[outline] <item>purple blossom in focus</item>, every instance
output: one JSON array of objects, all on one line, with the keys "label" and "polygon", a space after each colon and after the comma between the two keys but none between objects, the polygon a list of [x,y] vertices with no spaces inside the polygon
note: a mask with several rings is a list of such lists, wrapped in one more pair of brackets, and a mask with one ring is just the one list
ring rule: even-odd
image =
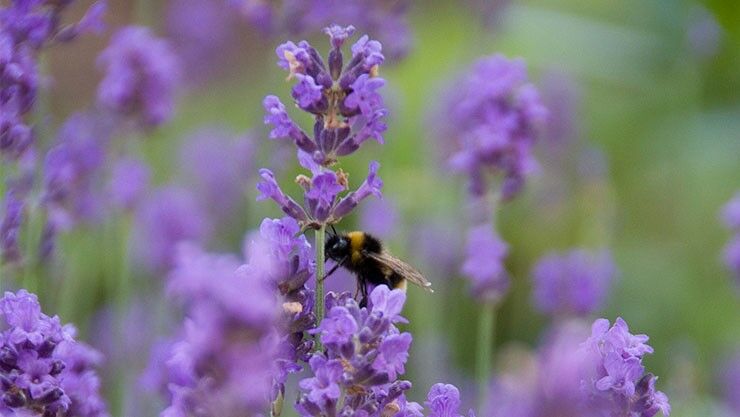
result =
[{"label": "purple blossom in focus", "polygon": [[534,283],[533,296],[535,305],[541,312],[549,314],[565,314],[586,315],[594,312],[602,307],[607,297],[610,285],[616,274],[616,269],[609,253],[605,251],[592,253],[584,250],[574,250],[566,253],[551,253],[539,260],[532,273]]},{"label": "purple blossom in focus", "polygon": [[528,82],[525,62],[520,59],[510,60],[500,55],[480,59],[452,85],[444,98],[445,106],[440,110],[438,136],[443,141],[442,148],[445,156],[451,154],[449,161],[453,171],[468,174],[471,194],[478,196],[486,194],[490,188],[487,178],[489,172],[498,175],[501,179],[499,190],[502,200],[509,200],[522,190],[526,176],[536,168],[537,164],[532,154],[532,147],[538,135],[538,130],[545,120],[547,113],[534,86]]},{"label": "purple blossom in focus", "polygon": [[[350,415],[414,417],[423,417],[422,408],[418,403],[407,401],[404,392],[411,388],[411,382],[397,379],[404,373],[412,337],[410,333],[400,332],[394,323],[407,322],[400,314],[405,302],[405,293],[400,290],[391,290],[385,286],[378,286],[371,293],[369,307],[362,307],[347,293],[329,293],[327,297],[328,314],[315,331],[326,348],[326,352],[316,352],[310,359],[311,375],[299,381],[300,393],[296,408],[301,416]],[[435,384],[429,392],[426,404],[430,410],[429,417],[460,417],[458,410],[460,404],[459,391],[453,385]]]},{"label": "purple blossom in focus", "polygon": [[14,416],[27,416],[36,415],[70,417],[108,417],[105,404],[99,393],[100,383],[94,368],[102,361],[101,354],[84,344],[74,340],[76,331],[72,325],[63,326],[57,316],[50,317],[42,313],[37,297],[21,289],[16,293],[6,292],[0,303],[0,310],[3,318],[2,347],[3,364],[0,368],[1,391],[0,414]]},{"label": "purple blossom in focus", "polygon": [[396,379],[403,372],[411,340],[410,333],[401,333],[393,323],[403,319],[399,315],[406,296],[401,290],[391,290],[384,286],[377,286],[370,295],[370,308],[360,308],[357,302],[346,293],[339,295],[330,292],[327,297],[328,314],[316,330],[327,352],[316,352],[310,361],[313,376],[299,381],[300,393],[296,408],[301,416],[338,415],[351,415],[358,412],[364,412],[373,415],[401,412],[401,404],[406,405],[405,398],[402,403],[398,401],[411,386],[410,382]]},{"label": "purple blossom in focus", "polygon": [[106,72],[98,90],[98,101],[104,107],[121,116],[133,118],[139,125],[149,128],[158,126],[170,119],[174,111],[176,89],[179,77],[179,64],[169,44],[164,40],[157,38],[145,27],[129,26],[120,30],[112,37],[110,45],[103,51],[98,60],[99,66]]},{"label": "purple blossom in focus", "polygon": [[591,336],[581,347],[583,356],[587,359],[582,387],[587,398],[589,407],[610,416],[651,417],[660,411],[666,416],[670,414],[670,406],[664,393],[655,390],[656,376],[646,372],[642,363],[643,355],[653,353],[653,348],[646,344],[648,337],[644,335],[632,335],[625,321],[619,317],[611,327],[607,319],[599,319],[594,322]]},{"label": "purple blossom in focus", "polygon": [[349,155],[357,150],[363,142],[372,137],[382,143],[382,133],[387,129],[383,120],[387,112],[384,106],[382,98],[377,91],[386,82],[377,77],[378,67],[384,61],[380,43],[364,36],[352,46],[352,58],[345,58],[342,49],[344,42],[355,31],[353,26],[343,27],[333,25],[326,29],[332,48],[325,62],[316,50],[306,40],[298,43],[287,42],[277,47],[278,66],[289,71],[289,78],[294,78],[297,82],[293,88],[292,95],[297,106],[315,117],[314,129],[310,136],[295,123],[288,114],[285,105],[275,96],[267,96],[263,103],[266,111],[265,122],[274,125],[270,138],[291,138],[298,148],[312,157],[316,163],[328,166],[336,162],[337,157]]},{"label": "purple blossom in focus", "polygon": [[588,332],[585,323],[577,321],[563,322],[548,333],[542,346],[529,367],[520,367],[516,373],[505,374],[496,376],[484,415],[540,417],[561,416],[584,417],[594,416],[621,417],[651,417],[660,412],[666,416],[671,412],[667,397],[655,388],[656,377],[644,371],[642,356],[653,351],[645,343],[647,336],[630,334],[625,322],[619,318],[611,329],[607,320],[599,319],[594,323],[591,337],[587,337]]},{"label": "purple blossom in focus", "polygon": [[284,194],[273,173],[267,169],[260,169],[261,180],[256,187],[260,192],[258,200],[272,199],[278,204],[284,213],[305,224],[316,227],[321,224],[332,224],[337,222],[343,217],[347,215],[363,200],[372,195],[380,197],[383,183],[377,175],[379,164],[374,161],[370,163],[368,175],[364,182],[355,190],[347,193],[340,197],[340,193],[346,190],[346,178],[332,171],[319,166],[313,166],[313,177],[298,176],[297,181],[304,189],[304,205],[302,206],[290,197]]},{"label": "purple blossom in focus", "polygon": [[202,242],[207,238],[211,228],[209,220],[195,197],[187,190],[175,187],[170,187],[156,190],[142,202],[135,215],[133,248],[138,259],[151,270],[158,271],[164,271],[171,267],[175,256],[175,250],[178,244],[185,241]]},{"label": "purple blossom in focus", "polygon": [[466,248],[466,257],[460,271],[471,280],[471,293],[481,301],[495,302],[501,299],[508,290],[510,284],[508,275],[504,266],[504,260],[508,253],[508,245],[497,236],[493,227],[489,222],[474,227],[469,231]]}]

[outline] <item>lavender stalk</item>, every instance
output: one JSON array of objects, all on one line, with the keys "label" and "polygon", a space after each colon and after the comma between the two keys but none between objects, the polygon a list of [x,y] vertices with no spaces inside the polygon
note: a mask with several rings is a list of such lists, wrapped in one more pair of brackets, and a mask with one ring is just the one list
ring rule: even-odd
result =
[{"label": "lavender stalk", "polygon": [[[325,239],[326,225],[322,225],[320,229],[315,231],[316,270],[315,275],[316,279],[315,288],[315,308],[316,322],[320,324],[324,317],[324,285],[323,281],[325,273]],[[316,350],[321,352],[322,348],[320,338],[316,338]]]},{"label": "lavender stalk", "polygon": [[492,369],[492,359],[494,352],[493,346],[495,331],[496,304],[488,302],[482,305],[482,309],[479,320],[476,356],[476,379],[478,387],[478,394],[479,410],[487,401],[489,379]]}]

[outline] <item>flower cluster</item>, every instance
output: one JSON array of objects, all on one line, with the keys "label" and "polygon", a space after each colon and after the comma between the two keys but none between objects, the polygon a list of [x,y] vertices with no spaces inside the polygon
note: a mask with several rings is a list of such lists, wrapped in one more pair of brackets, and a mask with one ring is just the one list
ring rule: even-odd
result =
[{"label": "flower cluster", "polygon": [[538,261],[532,273],[534,283],[533,296],[536,307],[543,313],[559,315],[586,315],[594,312],[602,306],[608,293],[609,287],[616,273],[616,269],[609,253],[605,251],[599,252],[591,252],[584,250],[574,250],[566,253],[550,253]]},{"label": "flower cluster", "polygon": [[170,119],[174,111],[175,91],[179,76],[179,68],[177,60],[168,43],[156,37],[145,27],[129,26],[122,29],[114,35],[109,46],[99,57],[99,64],[106,72],[98,90],[98,100],[101,105],[119,115],[130,117],[137,125],[149,128],[158,126]]},{"label": "flower cluster", "polygon": [[59,2],[43,0],[14,1],[5,6],[0,6],[0,115],[0,156],[18,159],[32,143],[32,128],[22,120],[33,108],[39,88],[39,70],[38,55],[41,49],[54,42],[70,41],[85,32],[101,32],[103,28],[101,19],[106,7],[104,2],[95,3],[80,21],[66,26],[60,25],[62,12],[74,1]]},{"label": "flower cluster", "polygon": [[[404,373],[412,338],[410,333],[400,331],[395,324],[407,322],[400,314],[405,301],[405,293],[400,290],[391,290],[384,286],[377,286],[370,295],[370,308],[361,307],[346,293],[340,294],[330,293],[327,298],[328,314],[315,331],[326,348],[326,352],[316,352],[309,360],[312,376],[299,381],[300,393],[296,408],[302,417],[329,415],[349,416],[354,415],[378,416],[423,417],[422,408],[419,404],[406,400],[404,392],[411,388],[411,383],[398,378]],[[460,406],[459,391],[453,385],[435,384],[430,391],[426,405],[431,409],[430,416],[458,417],[457,410]]]},{"label": "flower cluster", "polygon": [[527,73],[524,61],[520,59],[510,60],[500,55],[479,59],[447,94],[443,120],[447,129],[442,128],[443,140],[453,139],[453,144],[445,143],[443,147],[451,152],[450,165],[454,171],[464,173],[469,176],[471,194],[480,196],[488,193],[487,173],[492,172],[503,176],[499,192],[503,200],[511,199],[523,188],[525,178],[536,166],[532,151],[539,127],[545,120],[547,113],[534,86],[527,82]]},{"label": "flower cluster", "polygon": [[207,254],[187,245],[181,250],[178,262],[170,277],[169,291],[184,302],[187,316],[180,339],[172,344],[168,359],[170,406],[160,414],[164,417],[184,417],[194,415],[244,416],[254,415],[267,409],[274,370],[274,362],[278,346],[274,332],[278,310],[277,300],[266,275],[250,265],[243,265],[233,256]]},{"label": "flower cluster", "polygon": [[307,332],[315,327],[315,317],[313,312],[314,294],[305,284],[314,274],[314,267],[312,249],[305,236],[299,234],[300,228],[297,222],[291,216],[280,219],[264,219],[260,227],[259,236],[252,241],[248,248],[248,257],[253,268],[265,274],[276,290],[283,304],[283,310],[278,325],[278,332],[281,338],[277,360],[278,369],[274,378],[273,400],[284,393],[284,387],[288,373],[298,372],[303,369],[299,362],[307,362],[313,345],[313,340],[306,338]]},{"label": "flower cluster", "polygon": [[727,267],[734,275],[739,283],[740,281],[740,193],[739,193],[725,205],[722,212],[722,219],[727,228],[731,231],[735,233],[735,235],[726,246],[724,250],[724,261]]},{"label": "flower cluster", "polygon": [[588,338],[588,329],[584,322],[574,321],[561,323],[546,335],[545,342],[538,352],[515,372],[497,376],[491,388],[491,394],[484,414],[491,416],[510,416],[533,417],[563,416],[652,417],[660,411],[666,416],[671,412],[666,395],[655,389],[656,377],[644,371],[641,361],[643,355],[653,351],[646,343],[647,336],[630,334],[625,322],[620,317],[611,329],[606,319],[595,320],[592,327],[592,335]]},{"label": "flower cluster", "polygon": [[[169,346],[168,371],[172,405],[162,416],[180,416],[184,411],[199,407],[207,413],[229,416],[245,415],[266,410],[269,402],[283,399],[287,375],[302,370],[301,361],[306,361],[313,346],[312,340],[304,338],[306,332],[314,327],[313,294],[304,284],[313,276],[314,265],[311,259],[311,247],[304,236],[298,235],[299,225],[294,219],[287,217],[282,219],[264,219],[257,236],[253,236],[245,249],[248,263],[243,265],[233,256],[206,254],[193,245],[180,245],[177,260],[168,282],[168,292],[183,302],[188,313],[188,321],[179,340]],[[250,392],[244,392],[244,387],[250,387]]]},{"label": "flower cluster", "polygon": [[26,217],[27,201],[35,181],[37,153],[34,129],[28,117],[34,108],[41,85],[39,55],[43,49],[57,42],[67,42],[86,32],[101,32],[103,28],[102,17],[107,5],[103,1],[94,3],[80,21],[67,25],[61,25],[62,14],[74,1],[31,0],[6,2],[0,5],[0,162],[7,177],[1,180],[6,182],[7,190],[3,198],[5,209],[2,222],[2,244],[0,254],[5,262],[20,262],[21,256],[16,237]]},{"label": "flower cluster", "polygon": [[0,412],[5,416],[28,416],[32,415],[82,417],[104,417],[108,415],[103,401],[99,393],[99,380],[94,368],[101,360],[100,354],[88,346],[74,340],[76,330],[70,325],[62,326],[58,317],[50,317],[42,313],[37,297],[23,290],[16,293],[7,292],[0,302],[0,313],[2,317],[2,346],[0,350],[0,391],[1,395]]},{"label": "flower cluster", "polygon": [[406,14],[411,2],[407,0],[309,0],[290,0],[283,2],[281,7],[273,3],[251,0],[228,0],[231,4],[263,32],[287,32],[297,34],[309,34],[313,28],[322,27],[336,22],[343,23],[351,22],[367,32],[383,36],[381,41],[389,47],[390,57],[394,59],[401,59],[407,54],[411,44],[411,36]]},{"label": "flower cluster", "polygon": [[508,245],[497,236],[493,227],[489,222],[474,227],[469,231],[466,249],[465,261],[460,271],[471,279],[471,294],[481,301],[495,302],[502,298],[508,290],[510,283],[509,277],[504,266],[504,260],[508,253]]},{"label": "flower cluster", "polygon": [[261,199],[274,199],[285,213],[308,226],[318,228],[322,225],[335,223],[354,209],[360,201],[372,194],[380,197],[382,182],[377,175],[379,164],[372,161],[366,181],[357,189],[339,199],[339,194],[348,189],[348,179],[346,174],[328,169],[338,158],[356,151],[365,140],[373,137],[382,142],[382,133],[387,129],[383,120],[387,112],[377,89],[383,86],[384,81],[377,77],[378,67],[384,61],[380,43],[363,36],[352,47],[352,57],[345,66],[342,46],[355,29],[351,26],[343,27],[334,25],[324,30],[329,36],[332,47],[326,64],[315,49],[305,41],[297,43],[287,42],[277,47],[278,65],[289,72],[289,77],[297,80],[291,92],[297,106],[314,117],[313,139],[291,119],[282,103],[276,96],[267,96],[264,101],[266,111],[265,122],[274,125],[270,138],[291,138],[297,146],[299,163],[312,172],[312,179],[302,175],[296,179],[304,190],[304,207],[284,194],[271,171],[267,169],[260,170],[261,181],[258,185]]},{"label": "flower cluster", "polygon": [[648,336],[640,334],[634,335],[630,333],[626,322],[618,317],[612,327],[607,319],[598,319],[593,323],[591,336],[581,347],[583,356],[587,358],[586,377],[582,381],[582,388],[588,396],[588,406],[610,416],[650,417],[660,411],[667,416],[670,412],[670,406],[666,395],[654,388],[657,377],[650,373],[646,373],[642,361],[643,355],[653,353],[653,348],[646,344]]},{"label": "flower cluster", "polygon": [[352,46],[352,57],[346,65],[342,49],[343,44],[355,31],[354,26],[340,27],[335,25],[324,29],[330,38],[332,47],[326,64],[315,49],[306,40],[296,44],[289,41],[276,48],[279,66],[289,72],[289,77],[297,80],[291,92],[296,105],[314,116],[315,121],[311,138],[292,120],[282,102],[275,96],[267,96],[263,103],[266,111],[265,122],[274,125],[270,138],[291,138],[298,148],[311,155],[316,162],[323,165],[330,165],[339,157],[355,152],[366,139],[374,138],[382,143],[386,126],[384,120],[387,113],[378,90],[386,82],[377,76],[378,68],[384,61],[380,42],[369,39],[366,34]]}]

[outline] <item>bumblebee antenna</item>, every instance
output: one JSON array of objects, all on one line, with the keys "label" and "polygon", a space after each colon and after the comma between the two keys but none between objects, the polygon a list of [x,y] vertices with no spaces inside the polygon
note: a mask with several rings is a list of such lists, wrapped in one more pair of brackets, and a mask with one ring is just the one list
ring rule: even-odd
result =
[{"label": "bumblebee antenna", "polygon": [[330,227],[334,236],[338,235],[337,231],[336,230],[334,225],[332,224],[331,223]]}]

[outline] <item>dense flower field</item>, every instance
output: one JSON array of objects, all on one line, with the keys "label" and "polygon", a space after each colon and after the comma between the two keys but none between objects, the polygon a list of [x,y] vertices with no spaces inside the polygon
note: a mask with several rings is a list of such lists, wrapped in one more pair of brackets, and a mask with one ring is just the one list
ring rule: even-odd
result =
[{"label": "dense flower field", "polygon": [[738,98],[740,55],[737,15],[722,3],[585,5],[581,2],[508,1],[312,0],[0,0],[0,381],[0,415],[22,417],[160,416],[165,417],[497,417],[571,417],[734,416],[740,414],[740,150]]}]

